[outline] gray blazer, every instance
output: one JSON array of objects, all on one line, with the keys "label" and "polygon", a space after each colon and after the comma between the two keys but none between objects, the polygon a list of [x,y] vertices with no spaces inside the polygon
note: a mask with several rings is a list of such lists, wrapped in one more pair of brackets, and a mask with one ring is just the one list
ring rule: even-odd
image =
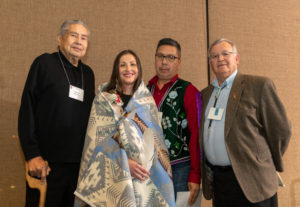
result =
[{"label": "gray blazer", "polygon": [[[271,80],[264,77],[245,75],[238,73],[235,79],[230,93],[226,110],[225,125],[225,143],[229,158],[231,162],[234,173],[245,195],[250,202],[259,202],[271,197],[277,192],[278,182],[276,171],[283,172],[283,166],[282,156],[286,150],[290,139],[291,133],[290,123],[287,118],[285,110],[276,92],[275,86]],[[200,128],[200,144],[202,151],[202,184],[204,196],[207,200],[212,198],[211,174],[205,163],[205,154],[203,148],[203,129],[205,117],[205,111],[214,87],[211,85],[201,91],[203,100],[203,110]]]}]

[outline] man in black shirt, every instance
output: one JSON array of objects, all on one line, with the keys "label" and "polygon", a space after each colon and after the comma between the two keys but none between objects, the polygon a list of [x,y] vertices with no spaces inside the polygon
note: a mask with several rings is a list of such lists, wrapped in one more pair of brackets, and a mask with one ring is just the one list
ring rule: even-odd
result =
[{"label": "man in black shirt", "polygon": [[[30,175],[41,178],[42,184],[47,176],[47,190],[45,207],[62,207],[73,206],[74,198],[73,193],[76,187],[81,156],[91,106],[94,96],[95,84],[93,72],[90,67],[82,63],[80,59],[86,54],[90,32],[85,24],[79,20],[67,20],[62,25],[59,33],[57,37],[59,51],[52,54],[45,53],[35,59],[31,66],[23,92],[19,116],[18,130],[21,144],[28,166]],[[37,190],[29,188],[27,183],[26,190],[26,206],[31,207],[38,206],[39,194]]]}]

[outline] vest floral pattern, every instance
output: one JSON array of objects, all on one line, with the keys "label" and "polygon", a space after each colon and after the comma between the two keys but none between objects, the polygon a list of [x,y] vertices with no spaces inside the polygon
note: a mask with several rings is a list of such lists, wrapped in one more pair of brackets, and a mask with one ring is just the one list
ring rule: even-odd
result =
[{"label": "vest floral pattern", "polygon": [[[161,101],[158,107],[159,111],[163,112],[162,119],[162,126],[165,139],[165,143],[169,151],[170,155],[171,164],[173,164],[189,160],[189,146],[190,132],[188,128],[188,124],[187,117],[184,107],[183,98],[184,100],[184,94],[189,82],[185,81],[181,79],[177,79],[174,84],[170,87]],[[150,89],[153,95],[155,85],[152,85]]]}]

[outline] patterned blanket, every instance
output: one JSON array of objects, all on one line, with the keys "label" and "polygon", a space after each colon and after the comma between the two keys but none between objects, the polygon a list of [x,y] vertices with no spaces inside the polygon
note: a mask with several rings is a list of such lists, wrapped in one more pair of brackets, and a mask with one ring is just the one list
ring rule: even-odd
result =
[{"label": "patterned blanket", "polygon": [[[80,207],[84,206],[99,207],[174,207],[175,204],[170,162],[168,156],[167,148],[164,143],[160,122],[156,105],[151,94],[142,82],[141,84],[130,100],[124,112],[115,97],[117,95],[102,91],[104,86],[100,86],[92,107],[83,152],[77,188],[75,192],[75,206]],[[131,176],[128,163],[128,158],[132,159],[150,171],[150,177],[144,181],[139,181]]]}]

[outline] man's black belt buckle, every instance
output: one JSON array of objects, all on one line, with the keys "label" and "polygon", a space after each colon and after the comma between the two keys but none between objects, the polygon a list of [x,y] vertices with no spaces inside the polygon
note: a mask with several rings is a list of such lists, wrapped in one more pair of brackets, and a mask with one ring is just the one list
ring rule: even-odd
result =
[{"label": "man's black belt buckle", "polygon": [[232,168],[229,164],[228,166],[223,166],[213,165],[206,160],[206,163],[213,171],[224,172],[231,170],[232,170]]}]

